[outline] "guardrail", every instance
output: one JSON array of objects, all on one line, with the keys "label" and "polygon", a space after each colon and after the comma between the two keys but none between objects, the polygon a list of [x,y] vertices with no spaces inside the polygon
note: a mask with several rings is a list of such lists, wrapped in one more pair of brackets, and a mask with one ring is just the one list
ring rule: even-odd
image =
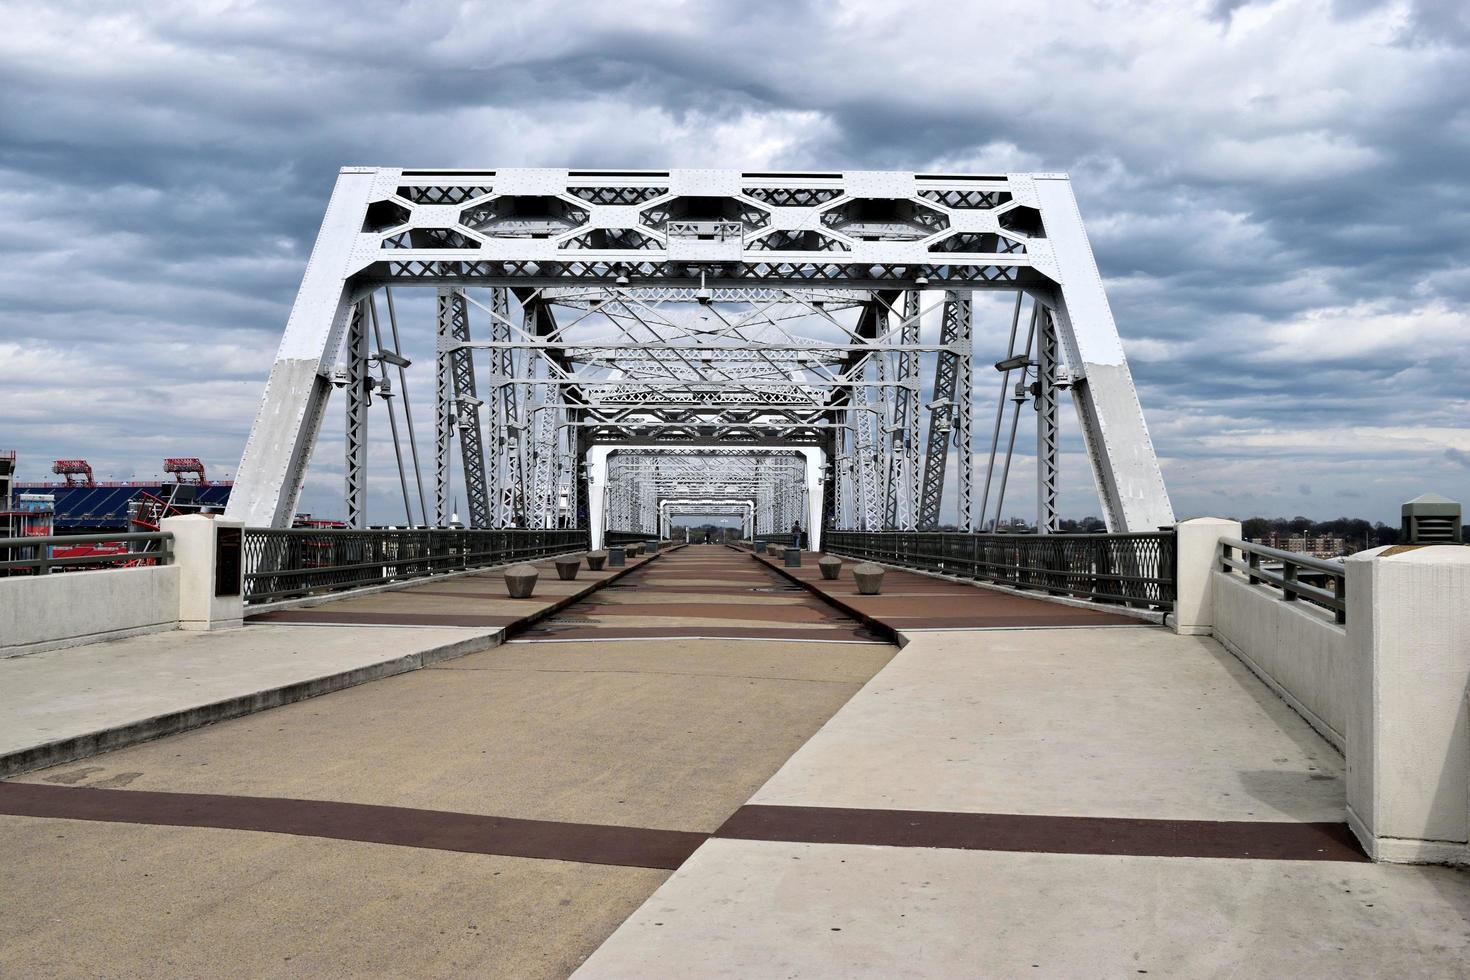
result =
[{"label": "guardrail", "polygon": [[575,529],[413,529],[409,530],[279,529],[246,528],[243,535],[245,603],[249,604],[360,587],[557,555],[588,549],[588,531]]},{"label": "guardrail", "polygon": [[[173,561],[172,532],[128,532],[86,535],[32,536],[0,538],[0,575],[29,574],[48,574],[58,570],[123,565],[167,565]],[[96,553],[58,557],[53,554],[53,549],[114,543],[128,544],[128,550],[112,553]]]},{"label": "guardrail", "polygon": [[[1252,585],[1264,583],[1281,590],[1283,601],[1304,600],[1332,611],[1338,624],[1344,624],[1346,619],[1346,570],[1342,564],[1231,538],[1222,538],[1220,542],[1220,570],[1227,573],[1242,572]],[[1303,570],[1328,578],[1331,588],[1325,588],[1300,579]],[[1262,561],[1282,562],[1281,572],[1263,567]]]},{"label": "guardrail", "polygon": [[959,532],[825,531],[823,549],[861,559],[1061,596],[1167,611],[1173,608],[1176,592],[1174,531],[1118,534],[988,534]]}]

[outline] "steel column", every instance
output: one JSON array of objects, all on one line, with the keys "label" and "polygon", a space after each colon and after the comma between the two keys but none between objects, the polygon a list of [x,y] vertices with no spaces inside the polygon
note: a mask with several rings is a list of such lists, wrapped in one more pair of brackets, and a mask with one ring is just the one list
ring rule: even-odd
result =
[{"label": "steel column", "polygon": [[366,480],[368,421],[367,411],[371,397],[369,365],[369,331],[366,303],[360,301],[354,305],[350,317],[346,347],[347,376],[345,434],[345,484],[346,522],[350,528],[361,529],[366,527]]}]

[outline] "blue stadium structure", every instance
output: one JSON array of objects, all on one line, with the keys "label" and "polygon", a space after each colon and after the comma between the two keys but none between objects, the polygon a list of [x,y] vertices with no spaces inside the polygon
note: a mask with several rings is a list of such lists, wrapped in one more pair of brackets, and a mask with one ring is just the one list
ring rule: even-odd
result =
[{"label": "blue stadium structure", "polygon": [[197,486],[167,482],[134,482],[87,486],[68,486],[54,482],[38,483],[16,483],[13,489],[16,494],[29,493],[52,494],[55,499],[54,528],[59,533],[88,531],[128,530],[129,503],[143,492],[168,501],[181,485],[192,492],[191,502],[198,506],[223,509],[228,501],[233,484],[226,482]]}]

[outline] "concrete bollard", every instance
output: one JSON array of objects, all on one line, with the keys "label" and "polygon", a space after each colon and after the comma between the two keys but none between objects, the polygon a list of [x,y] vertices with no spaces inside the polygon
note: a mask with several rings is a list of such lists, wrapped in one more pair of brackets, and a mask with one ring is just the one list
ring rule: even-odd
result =
[{"label": "concrete bollard", "polygon": [[621,567],[625,565],[625,561],[626,553],[624,547],[620,545],[611,545],[608,549],[608,567]]},{"label": "concrete bollard", "polygon": [[801,567],[801,549],[798,547],[788,547],[785,551],[783,556],[786,567]]},{"label": "concrete bollard", "polygon": [[649,554],[658,553],[660,542],[651,538],[643,544],[644,551]]},{"label": "concrete bollard", "polygon": [[636,543],[625,545],[625,551],[629,557],[639,557],[642,551],[642,546]]},{"label": "concrete bollard", "polygon": [[581,564],[581,559],[574,556],[557,557],[554,563],[560,580],[575,580]]},{"label": "concrete bollard", "polygon": [[784,546],[777,544],[768,544],[766,548],[766,553],[770,555],[774,560],[778,561],[782,560],[784,550]]},{"label": "concrete bollard", "polygon": [[767,548],[767,542],[760,540],[753,541],[753,551],[757,554],[762,554],[766,552]]},{"label": "concrete bollard", "polygon": [[533,565],[523,564],[508,568],[503,575],[508,593],[511,598],[531,598],[540,573]]},{"label": "concrete bollard", "polygon": [[854,567],[852,574],[857,586],[858,593],[864,595],[880,595],[885,570],[880,566],[870,563],[863,563]]},{"label": "concrete bollard", "polygon": [[818,560],[818,566],[822,579],[827,580],[838,580],[842,566],[842,562],[838,557],[830,556],[824,556]]},{"label": "concrete bollard", "polygon": [[589,570],[596,571],[602,570],[607,559],[608,555],[606,551],[593,551],[585,555]]}]

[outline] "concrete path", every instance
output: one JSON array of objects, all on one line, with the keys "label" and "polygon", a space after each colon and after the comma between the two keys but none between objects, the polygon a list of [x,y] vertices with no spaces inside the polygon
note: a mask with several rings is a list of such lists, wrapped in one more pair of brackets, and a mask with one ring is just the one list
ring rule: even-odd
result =
[{"label": "concrete path", "polygon": [[[565,977],[721,825],[896,651],[892,644],[853,641],[850,620],[815,627],[839,642],[699,637],[703,620],[760,624],[762,612],[812,600],[785,590],[727,595],[742,618],[695,616],[633,629],[682,629],[684,636],[514,642],[420,670],[0,783],[0,838],[11,856],[0,882],[0,976],[363,975]],[[685,586],[715,571],[693,549],[668,554],[632,577],[636,596],[656,572]],[[330,632],[328,627],[278,626],[271,629]],[[770,587],[776,579],[761,572],[753,587]]]},{"label": "concrete path", "polygon": [[[1470,875],[1452,870],[1368,865],[1342,825],[1342,759],[1217,644],[1145,625],[1049,626],[1050,603],[1016,627],[914,632],[901,652],[746,554],[702,545],[670,554],[499,647],[336,693],[0,783],[0,835],[10,856],[0,887],[0,976],[354,975],[611,977],[1300,976],[1469,976]],[[400,628],[361,627],[337,633],[383,635]],[[460,616],[453,604],[422,615]],[[328,626],[273,626],[313,634]]]},{"label": "concrete path", "polygon": [[494,646],[506,636],[651,560],[640,557],[624,568],[590,572],[584,567],[575,581],[559,581],[550,560],[535,563],[542,573],[532,599],[508,599],[501,569],[434,581],[396,591],[338,599],[322,598],[309,607],[248,616],[245,629],[205,633],[173,631],[0,660],[0,777],[269,708],[411,670]]},{"label": "concrete path", "polygon": [[576,975],[580,978],[683,977],[1227,976],[1470,977],[1470,874],[1460,870],[1369,865],[1345,828],[1342,758],[1216,642],[1144,627],[919,633],[628,920]]}]

